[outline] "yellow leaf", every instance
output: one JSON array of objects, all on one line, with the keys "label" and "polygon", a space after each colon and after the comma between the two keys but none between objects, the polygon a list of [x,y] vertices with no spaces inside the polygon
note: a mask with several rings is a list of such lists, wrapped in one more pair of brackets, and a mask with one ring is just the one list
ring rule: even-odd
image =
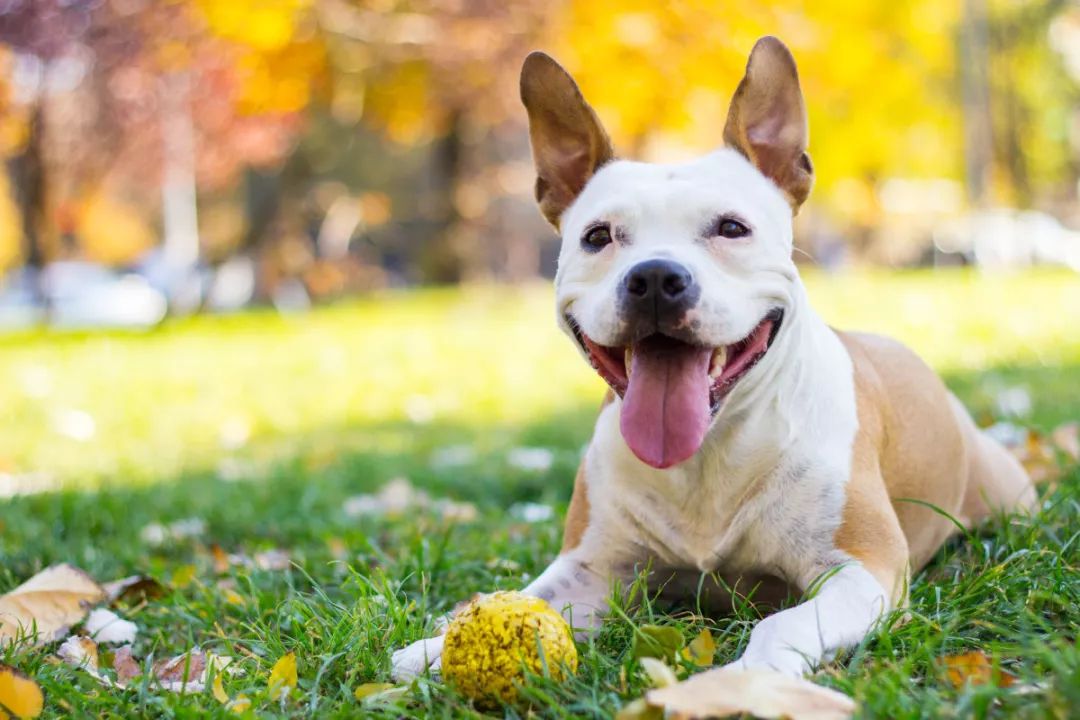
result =
[{"label": "yellow leaf", "polygon": [[268,681],[268,690],[270,698],[275,700],[288,695],[298,684],[297,666],[295,654],[290,652],[280,658],[272,668]]},{"label": "yellow leaf", "polygon": [[218,702],[224,705],[228,704],[230,699],[223,686],[222,675],[217,673],[212,685],[212,694]]},{"label": "yellow leaf", "polygon": [[244,695],[239,695],[226,706],[228,710],[236,714],[241,714],[247,711],[251,705],[250,699]]},{"label": "yellow leaf", "polygon": [[42,644],[60,639],[70,626],[80,621],[85,617],[88,607],[105,599],[105,593],[101,586],[84,572],[70,565],[64,564],[48,568],[5,595],[0,596],[0,648],[20,636],[35,636],[35,644]]},{"label": "yellow leaf", "polygon": [[1017,681],[1015,676],[1000,669],[995,669],[991,660],[984,652],[976,650],[961,654],[947,656],[943,658],[946,677],[953,686],[959,688],[968,683],[972,685],[993,685],[999,687],[1010,687]]},{"label": "yellow leaf", "polygon": [[230,604],[238,606],[244,606],[246,603],[243,597],[235,591],[231,589],[227,589],[225,593],[225,600]]},{"label": "yellow leaf", "polygon": [[663,709],[657,706],[651,705],[643,698],[639,698],[627,704],[616,713],[615,720],[663,720],[664,716]]},{"label": "yellow leaf", "polygon": [[715,641],[709,629],[705,628],[681,652],[682,657],[699,667],[709,667],[713,664],[713,660],[716,648]]},{"label": "yellow leaf", "polygon": [[192,583],[196,577],[197,571],[196,566],[188,564],[178,567],[173,573],[171,581],[171,585],[177,588],[182,588],[186,587]]},{"label": "yellow leaf", "polygon": [[383,693],[396,687],[390,683],[365,683],[357,687],[354,692],[354,696],[356,700],[360,700]]},{"label": "yellow leaf", "polygon": [[673,670],[669,667],[661,660],[654,658],[644,657],[639,660],[643,669],[648,677],[651,687],[660,688],[676,684],[678,681]]},{"label": "yellow leaf", "polygon": [[43,711],[44,697],[42,691],[36,682],[14,668],[0,663],[0,720],[6,720],[10,717],[21,718],[35,718]]},{"label": "yellow leaf", "polygon": [[763,718],[789,718],[793,720],[846,720],[852,716],[856,708],[854,701],[840,692],[819,686],[805,679],[792,677],[774,671],[761,669],[741,670],[729,668],[717,668],[701,673],[675,685],[649,691],[645,698],[648,703],[666,709],[666,717],[687,720],[694,718],[726,717],[732,715],[750,715]]}]

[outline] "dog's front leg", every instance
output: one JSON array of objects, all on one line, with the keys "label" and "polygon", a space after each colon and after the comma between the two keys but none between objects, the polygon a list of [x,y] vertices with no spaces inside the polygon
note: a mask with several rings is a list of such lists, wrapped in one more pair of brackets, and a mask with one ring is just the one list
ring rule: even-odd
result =
[{"label": "dog's front leg", "polygon": [[867,635],[881,616],[891,606],[889,595],[875,577],[856,560],[838,569],[823,582],[816,596],[801,604],[765,618],[758,623],[751,633],[748,645],[743,655],[729,666],[740,668],[763,667],[798,676],[805,674],[840,650],[855,646]]},{"label": "dog's front leg", "polygon": [[[521,591],[525,594],[543,599],[556,609],[562,612],[580,640],[600,625],[615,576],[614,567],[599,557],[592,557],[580,547],[557,557],[535,580]],[[405,680],[428,670],[439,671],[444,638],[441,634],[436,637],[421,640],[393,653],[391,672],[396,680]]]}]

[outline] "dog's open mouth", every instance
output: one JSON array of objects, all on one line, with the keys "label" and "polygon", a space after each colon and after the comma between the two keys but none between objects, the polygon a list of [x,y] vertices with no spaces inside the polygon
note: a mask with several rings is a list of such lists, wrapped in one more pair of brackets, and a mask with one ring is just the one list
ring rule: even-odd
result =
[{"label": "dog's open mouth", "polygon": [[658,333],[624,347],[603,346],[592,341],[568,318],[576,336],[599,374],[622,399],[621,429],[624,438],[637,457],[653,467],[666,468],[684,461],[696,452],[703,441],[712,417],[734,387],[765,355],[775,338],[783,319],[783,311],[776,309],[767,314],[748,336],[733,344],[717,348],[698,346]]}]

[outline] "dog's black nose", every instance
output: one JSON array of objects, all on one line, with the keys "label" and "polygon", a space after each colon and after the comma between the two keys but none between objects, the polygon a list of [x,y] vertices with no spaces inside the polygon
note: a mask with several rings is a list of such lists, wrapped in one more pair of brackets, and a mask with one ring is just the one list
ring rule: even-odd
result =
[{"label": "dog's black nose", "polygon": [[629,320],[651,320],[660,325],[678,322],[684,313],[695,305],[701,292],[688,269],[679,263],[666,259],[651,259],[633,266],[625,275],[621,289],[621,304]]},{"label": "dog's black nose", "polygon": [[662,259],[653,259],[635,265],[627,274],[624,281],[626,294],[639,301],[650,300],[660,302],[678,301],[693,285],[693,279],[688,269],[674,261]]}]

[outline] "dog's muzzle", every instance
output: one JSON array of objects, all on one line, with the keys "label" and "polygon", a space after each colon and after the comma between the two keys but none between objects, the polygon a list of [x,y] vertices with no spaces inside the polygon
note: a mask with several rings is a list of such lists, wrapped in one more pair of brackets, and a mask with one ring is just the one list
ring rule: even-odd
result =
[{"label": "dog's muzzle", "polygon": [[671,260],[658,258],[645,261],[633,266],[625,275],[619,287],[618,296],[619,313],[630,335],[629,340],[634,341],[658,332],[678,336],[684,329],[686,314],[698,304],[702,290],[687,267]]}]

